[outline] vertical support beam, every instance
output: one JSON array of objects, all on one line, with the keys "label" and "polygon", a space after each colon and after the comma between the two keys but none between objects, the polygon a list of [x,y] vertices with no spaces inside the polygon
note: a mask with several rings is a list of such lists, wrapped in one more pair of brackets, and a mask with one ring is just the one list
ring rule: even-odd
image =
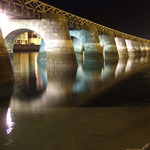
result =
[{"label": "vertical support beam", "polygon": [[14,76],[12,67],[10,61],[9,55],[8,55],[4,40],[2,35],[1,28],[0,26],[0,84],[5,82],[9,82],[14,80]]},{"label": "vertical support beam", "polygon": [[102,52],[102,47],[101,47],[98,35],[97,28],[95,26],[87,25],[85,26],[81,26],[82,44],[83,42],[85,53],[85,66],[90,67],[90,66],[92,67],[96,67],[101,66],[101,65],[104,60]]},{"label": "vertical support beam", "polygon": [[105,53],[105,59],[117,59],[119,58],[117,49],[115,41],[113,32],[109,31],[105,32],[107,31],[103,32],[103,34],[100,34],[99,37],[101,45],[103,45],[103,50]]},{"label": "vertical support beam", "polygon": [[116,36],[115,39],[116,44],[119,56],[119,58],[128,58],[129,57],[126,44],[125,39],[123,35],[119,35],[121,36]]},{"label": "vertical support beam", "polygon": [[45,10],[45,4],[43,4],[42,7],[42,13],[46,13]]},{"label": "vertical support beam", "polygon": [[[47,52],[47,67],[62,67],[77,68],[78,66],[75,54],[73,47],[72,41],[70,36],[69,31],[66,20],[65,16],[61,14],[48,14],[44,13],[46,14],[42,14],[43,33],[43,37],[46,44]],[[46,51],[42,52],[40,50],[38,57],[38,61],[44,60],[43,59],[42,57],[46,55]]]},{"label": "vertical support beam", "polygon": [[136,56],[135,52],[134,43],[133,45],[133,40],[131,39],[125,39],[126,44],[129,56],[130,57],[135,57]]}]

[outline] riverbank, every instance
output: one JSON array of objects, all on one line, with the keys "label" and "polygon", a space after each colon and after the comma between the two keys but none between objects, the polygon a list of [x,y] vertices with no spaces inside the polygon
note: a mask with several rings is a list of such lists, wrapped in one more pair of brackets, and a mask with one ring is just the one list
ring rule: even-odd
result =
[{"label": "riverbank", "polygon": [[38,52],[40,48],[40,45],[34,45],[30,44],[32,45],[23,44],[25,45],[21,44],[14,44],[14,46],[13,51],[16,52],[28,52],[29,51]]}]

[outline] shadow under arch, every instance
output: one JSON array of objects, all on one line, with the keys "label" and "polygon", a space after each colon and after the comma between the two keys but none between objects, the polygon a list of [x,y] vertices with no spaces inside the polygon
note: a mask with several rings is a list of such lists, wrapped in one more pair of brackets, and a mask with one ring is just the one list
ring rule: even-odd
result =
[{"label": "shadow under arch", "polygon": [[81,41],[81,40],[74,36],[71,36],[72,41],[74,50],[75,52],[76,57],[78,64],[79,65],[83,63],[84,63],[84,47],[82,42]]}]

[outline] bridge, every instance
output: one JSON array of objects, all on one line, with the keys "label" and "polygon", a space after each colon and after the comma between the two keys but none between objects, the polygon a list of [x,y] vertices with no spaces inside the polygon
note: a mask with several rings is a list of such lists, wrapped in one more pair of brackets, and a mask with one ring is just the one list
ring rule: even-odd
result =
[{"label": "bridge", "polygon": [[[37,0],[1,0],[0,3],[0,55],[0,83],[6,82],[14,80],[13,70],[9,59],[13,59],[13,46],[16,39],[23,33],[29,31],[35,31],[42,37],[42,41],[37,60],[47,62],[47,67],[60,67],[77,68],[79,63],[83,59],[82,55],[83,49],[85,53],[85,66],[92,66],[96,67],[100,66],[104,60],[111,59],[116,59],[120,58],[148,56],[150,53],[150,40],[145,39],[124,33],[101,25],[80,17],[59,9],[47,4]],[[6,20],[5,21],[6,17],[1,18],[5,15],[10,19]]]}]

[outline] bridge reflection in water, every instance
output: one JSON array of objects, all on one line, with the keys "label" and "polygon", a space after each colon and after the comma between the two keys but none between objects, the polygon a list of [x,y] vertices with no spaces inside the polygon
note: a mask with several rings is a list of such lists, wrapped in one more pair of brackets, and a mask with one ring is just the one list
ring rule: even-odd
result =
[{"label": "bridge reflection in water", "polygon": [[[97,68],[85,67],[82,62],[78,63],[78,69],[61,69],[55,68],[47,69],[46,65],[41,63],[37,64],[37,59],[38,53],[34,52],[32,53],[14,53],[14,70],[16,80],[14,86],[7,86],[0,91],[0,99],[6,100],[1,102],[0,113],[1,124],[0,125],[0,143],[4,149],[15,149],[19,150],[23,148],[32,149],[59,149],[74,150],[78,149],[82,150],[101,149],[107,150],[114,149],[118,150],[123,149],[134,149],[142,148],[144,144],[149,143],[150,131],[149,132],[150,120],[150,101],[149,103],[150,96],[148,95],[150,82],[150,71],[149,58],[145,57],[136,58],[124,58],[114,61],[106,60],[104,64]],[[9,116],[9,126],[5,118],[8,118]]]}]

